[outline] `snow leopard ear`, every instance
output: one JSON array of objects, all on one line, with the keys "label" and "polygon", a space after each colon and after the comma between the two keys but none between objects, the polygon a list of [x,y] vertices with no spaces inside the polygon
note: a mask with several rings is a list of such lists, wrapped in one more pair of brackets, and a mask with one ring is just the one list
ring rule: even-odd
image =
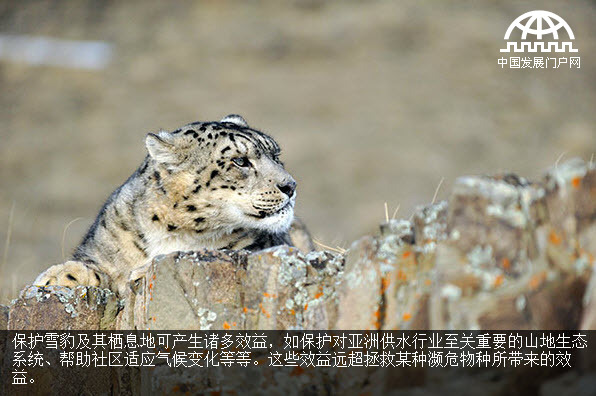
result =
[{"label": "snow leopard ear", "polygon": [[230,114],[223,118],[220,122],[225,123],[223,122],[227,122],[235,124],[242,127],[248,127],[247,123],[243,117],[237,114]]},{"label": "snow leopard ear", "polygon": [[150,133],[146,136],[145,143],[150,156],[159,163],[174,164],[178,162],[177,153],[174,140],[176,138],[170,133],[161,129],[157,134]]}]

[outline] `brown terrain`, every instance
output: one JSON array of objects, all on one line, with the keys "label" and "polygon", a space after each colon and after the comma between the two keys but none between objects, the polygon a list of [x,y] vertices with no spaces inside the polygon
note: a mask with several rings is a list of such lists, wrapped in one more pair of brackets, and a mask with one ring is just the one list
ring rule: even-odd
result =
[{"label": "brown terrain", "polygon": [[[486,1],[420,2],[416,1],[326,2],[314,0],[283,2],[210,1],[194,2],[128,1],[79,1],[0,1],[0,33],[48,36],[61,39],[102,40],[114,45],[113,61],[103,70],[91,71],[0,61],[0,285],[0,303],[5,303],[44,268],[65,258],[78,242],[108,194],[131,174],[144,156],[143,135],[159,128],[172,129],[190,121],[218,119],[229,113],[241,113],[251,125],[272,134],[284,149],[283,160],[299,182],[298,215],[307,223],[318,241],[327,245],[345,247],[362,234],[376,232],[376,225],[385,218],[384,202],[388,204],[389,218],[399,204],[398,218],[409,218],[416,205],[430,203],[442,179],[437,199],[445,198],[457,176],[512,171],[535,179],[559,159],[579,156],[588,161],[596,150],[596,3],[592,1]],[[564,17],[573,30],[581,62],[581,69],[516,70],[502,69],[497,64],[505,30],[518,15],[534,9],[546,9]]]}]

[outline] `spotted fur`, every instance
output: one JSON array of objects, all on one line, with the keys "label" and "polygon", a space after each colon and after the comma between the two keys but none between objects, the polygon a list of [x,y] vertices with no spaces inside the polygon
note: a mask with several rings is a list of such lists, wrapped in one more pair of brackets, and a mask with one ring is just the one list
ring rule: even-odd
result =
[{"label": "spotted fur", "polygon": [[142,164],[126,182],[112,193],[69,262],[52,267],[38,277],[35,283],[40,285],[59,284],[69,286],[80,284],[110,287],[122,294],[132,271],[149,264],[155,256],[176,251],[195,250],[199,248],[256,250],[282,244],[291,244],[288,232],[293,220],[296,183],[279,160],[280,148],[274,140],[264,133],[249,127],[244,119],[237,115],[230,115],[218,122],[194,122],[172,132],[163,131],[148,134],[145,141],[148,153]]}]

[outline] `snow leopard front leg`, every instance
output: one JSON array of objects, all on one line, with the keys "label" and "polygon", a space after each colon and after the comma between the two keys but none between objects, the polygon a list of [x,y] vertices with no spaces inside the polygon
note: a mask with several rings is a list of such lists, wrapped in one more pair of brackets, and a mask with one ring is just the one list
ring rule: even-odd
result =
[{"label": "snow leopard front leg", "polygon": [[37,277],[33,284],[36,286],[43,286],[56,285],[69,287],[73,288],[80,285],[85,286],[93,286],[103,288],[110,288],[110,284],[109,277],[105,274],[97,269],[94,265],[76,261],[68,261],[62,264],[53,265]]}]

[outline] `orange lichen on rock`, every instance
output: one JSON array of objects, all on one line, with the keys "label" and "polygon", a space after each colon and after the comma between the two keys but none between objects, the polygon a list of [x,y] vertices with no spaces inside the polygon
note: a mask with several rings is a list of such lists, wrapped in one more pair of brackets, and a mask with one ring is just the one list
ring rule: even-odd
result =
[{"label": "orange lichen on rock", "polygon": [[552,244],[559,245],[561,242],[561,237],[553,230],[552,230],[549,235],[549,240]]},{"label": "orange lichen on rock", "polygon": [[402,317],[403,320],[405,321],[409,321],[411,319],[412,315],[409,313],[404,313]]},{"label": "orange lichen on rock", "polygon": [[495,278],[494,282],[494,286],[497,287],[501,285],[503,283],[504,277],[503,275],[499,275]]},{"label": "orange lichen on rock", "polygon": [[531,290],[535,290],[539,288],[543,283],[546,279],[546,275],[547,275],[545,271],[543,271],[539,273],[532,276],[528,284]]},{"label": "orange lichen on rock", "polygon": [[390,280],[386,277],[382,277],[381,282],[381,293],[384,293],[387,289],[390,283]]},{"label": "orange lichen on rock", "polygon": [[407,276],[402,270],[398,270],[397,276],[399,280],[407,281],[405,280],[407,280]]},{"label": "orange lichen on rock", "polygon": [[579,177],[574,177],[571,181],[572,186],[575,188],[579,188],[581,183],[581,178]]},{"label": "orange lichen on rock", "polygon": [[271,315],[265,309],[262,304],[261,302],[259,305],[259,306],[261,310],[262,313],[268,318],[270,318]]},{"label": "orange lichen on rock", "polygon": [[505,257],[502,260],[502,265],[503,269],[508,270],[511,268],[511,263],[509,259]]},{"label": "orange lichen on rock", "polygon": [[231,328],[230,323],[229,325],[227,321],[224,321],[223,326],[223,328],[227,330]]},{"label": "orange lichen on rock", "polygon": [[378,309],[373,313],[374,319],[372,325],[373,325],[375,329],[380,329],[381,325],[381,313],[380,309]]}]

